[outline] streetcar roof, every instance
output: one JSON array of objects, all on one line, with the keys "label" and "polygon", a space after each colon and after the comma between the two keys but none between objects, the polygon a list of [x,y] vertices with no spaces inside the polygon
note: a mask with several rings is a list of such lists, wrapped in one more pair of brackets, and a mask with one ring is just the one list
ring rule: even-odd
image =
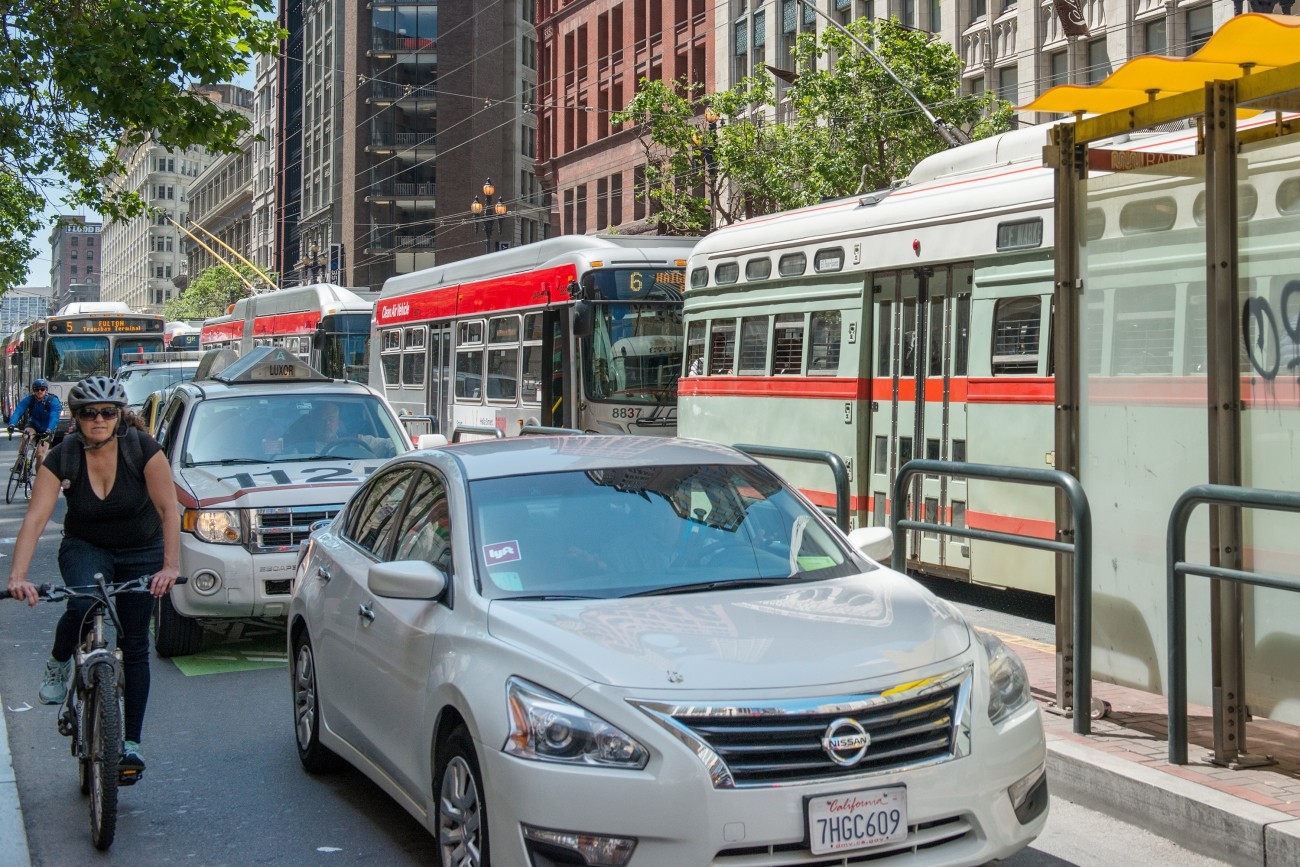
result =
[{"label": "streetcar roof", "polygon": [[385,282],[382,292],[384,298],[444,286],[450,286],[512,274],[570,264],[591,268],[593,261],[609,267],[627,266],[634,267],[686,259],[698,239],[691,237],[644,235],[564,235],[394,277]]}]

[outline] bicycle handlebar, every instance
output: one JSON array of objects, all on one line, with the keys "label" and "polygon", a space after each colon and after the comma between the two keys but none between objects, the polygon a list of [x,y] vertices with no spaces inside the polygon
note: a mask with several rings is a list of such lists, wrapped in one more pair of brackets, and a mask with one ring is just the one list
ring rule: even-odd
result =
[{"label": "bicycle handlebar", "polygon": [[[47,601],[59,601],[71,598],[101,598],[100,587],[93,585],[84,589],[44,583],[36,586],[39,597]],[[126,581],[107,585],[108,596],[114,596],[124,592],[145,592],[153,576],[150,574]],[[13,598],[8,590],[0,590],[0,600]],[[183,584],[187,582],[187,576],[178,576],[174,584]]]}]

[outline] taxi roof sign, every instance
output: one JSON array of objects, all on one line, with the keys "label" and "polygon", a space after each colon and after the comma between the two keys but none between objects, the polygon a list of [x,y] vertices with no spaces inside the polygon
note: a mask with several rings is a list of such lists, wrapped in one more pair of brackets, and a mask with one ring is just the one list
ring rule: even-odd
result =
[{"label": "taxi roof sign", "polygon": [[333,381],[282,347],[258,346],[211,377],[215,380],[229,384],[240,383],[278,382],[326,382]]}]

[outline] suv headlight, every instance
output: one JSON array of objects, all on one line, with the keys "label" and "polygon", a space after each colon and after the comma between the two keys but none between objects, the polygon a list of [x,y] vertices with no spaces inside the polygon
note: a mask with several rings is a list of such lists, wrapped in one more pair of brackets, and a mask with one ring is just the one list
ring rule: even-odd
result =
[{"label": "suv headlight", "polygon": [[1000,723],[1031,699],[1029,678],[1021,660],[1000,638],[990,633],[976,629],[976,635],[987,653],[990,690],[988,710],[989,719],[994,724]]},{"label": "suv headlight", "polygon": [[510,730],[503,748],[506,753],[526,759],[570,764],[643,769],[648,761],[648,751],[624,732],[581,707],[557,695],[521,679],[512,677],[507,681],[507,698]]},{"label": "suv headlight", "polygon": [[242,535],[241,521],[238,510],[199,510],[185,509],[182,518],[182,529],[205,542],[220,544],[238,544]]}]

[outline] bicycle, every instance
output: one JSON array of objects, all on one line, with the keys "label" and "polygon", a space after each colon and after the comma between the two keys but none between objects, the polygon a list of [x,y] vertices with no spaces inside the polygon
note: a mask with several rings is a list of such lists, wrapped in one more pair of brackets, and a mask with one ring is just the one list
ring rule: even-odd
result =
[{"label": "bicycle", "polygon": [[[35,470],[34,459],[36,448],[36,435],[30,436],[23,434],[16,460],[11,469],[6,490],[6,504],[12,504],[16,490],[21,489],[28,500],[31,496],[31,485]],[[10,426],[8,432],[10,441],[16,429]]]},{"label": "bicycle", "polygon": [[[152,575],[107,585],[101,573],[95,575],[96,586],[84,589],[42,584],[38,586],[39,597],[50,602],[83,597],[94,602],[86,617],[82,642],[74,654],[70,689],[59,710],[57,724],[60,734],[71,738],[71,753],[78,761],[78,777],[81,794],[91,796],[89,805],[92,843],[101,851],[110,848],[115,836],[119,787],[132,785],[139,780],[139,770],[119,768],[124,746],[123,715],[123,661],[120,649],[109,649],[105,623],[105,611],[118,633],[121,627],[112,597],[125,592],[147,592]],[[8,590],[0,590],[0,599],[11,598]],[[179,577],[175,583],[185,583],[186,577]]]}]

